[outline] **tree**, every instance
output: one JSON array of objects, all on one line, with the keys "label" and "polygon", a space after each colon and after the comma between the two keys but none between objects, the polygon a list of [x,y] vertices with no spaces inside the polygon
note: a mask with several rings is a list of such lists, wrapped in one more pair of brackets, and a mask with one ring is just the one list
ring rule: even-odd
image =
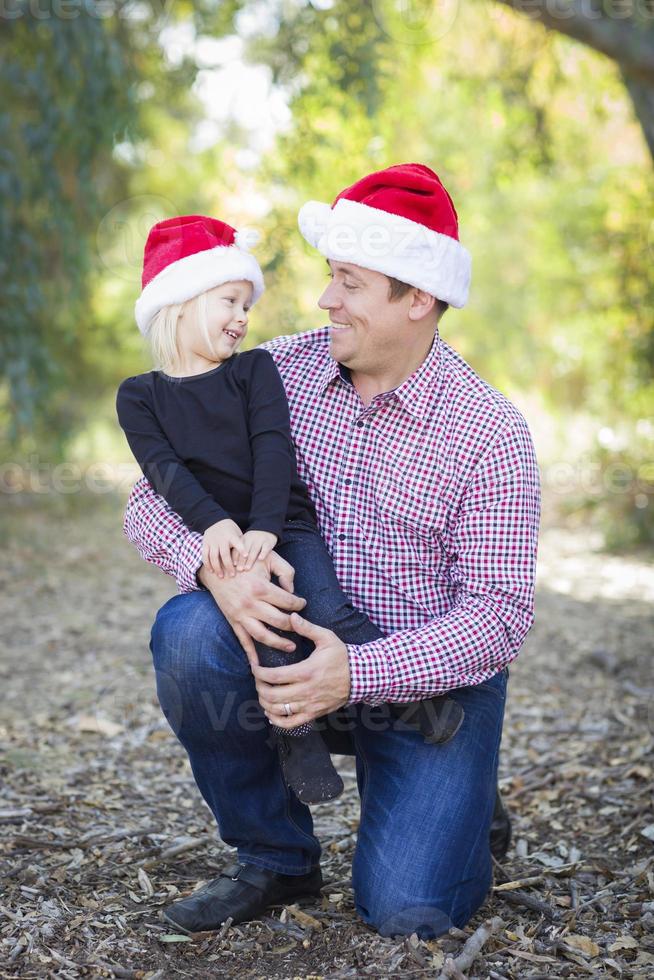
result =
[{"label": "tree", "polygon": [[[187,128],[198,115],[197,101],[190,92],[198,67],[183,56],[176,65],[166,62],[159,41],[162,29],[187,18],[219,35],[230,27],[234,3],[194,5],[184,2],[166,5],[159,0],[135,4],[87,1],[58,7],[19,1],[3,12],[0,39],[0,84],[4,100],[0,116],[0,189],[0,275],[4,290],[0,307],[0,424],[12,443],[25,449],[43,446],[54,457],[62,450],[65,439],[80,425],[97,391],[99,377],[89,348],[94,341],[91,284],[98,264],[96,238],[101,220],[115,204],[128,198],[133,171],[144,166],[139,153],[151,125],[173,125],[179,117]],[[151,109],[165,108],[164,120]]]},{"label": "tree", "polygon": [[654,157],[654,31],[651,24],[654,19],[654,0],[558,0],[497,0],[503,4],[541,23],[547,28],[564,34],[587,45],[616,62],[632,99],[636,114],[642,126],[652,157]]},{"label": "tree", "polygon": [[0,274],[4,285],[0,315],[0,361],[5,382],[2,401],[11,406],[9,435],[13,438],[50,418],[53,441],[65,424],[66,407],[57,401],[56,392],[74,378],[79,364],[76,324],[84,317],[87,300],[88,237],[94,229],[103,199],[115,192],[119,176],[111,155],[114,143],[131,123],[134,104],[130,87],[131,71],[119,43],[101,20],[86,15],[69,20],[52,16],[36,19],[19,6],[16,18],[5,21],[0,39],[0,84],[3,90],[5,110],[0,117],[0,143],[3,207],[0,213]]}]

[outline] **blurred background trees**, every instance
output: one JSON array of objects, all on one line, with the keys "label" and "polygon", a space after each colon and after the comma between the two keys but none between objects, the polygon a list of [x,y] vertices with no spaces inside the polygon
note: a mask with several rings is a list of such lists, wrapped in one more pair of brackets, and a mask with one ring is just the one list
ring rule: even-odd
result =
[{"label": "blurred background trees", "polygon": [[260,257],[269,288],[251,320],[251,341],[321,325],[325,316],[315,308],[325,270],[295,230],[297,209],[308,198],[327,200],[366,171],[404,160],[423,160],[440,174],[458,206],[462,239],[473,254],[473,287],[469,307],[446,314],[440,332],[490,382],[506,392],[524,411],[535,434],[547,497],[563,516],[595,522],[611,546],[654,541],[654,288],[651,272],[654,249],[652,162],[646,137],[651,90],[644,74],[627,78],[619,47],[638,38],[644,61],[654,49],[654,15],[646,0],[618,19],[615,6],[585,4],[615,29],[615,58],[506,7],[539,5],[449,0],[254,0],[69,4],[67,13],[43,1],[5,7],[0,38],[0,78],[2,82],[0,260],[2,269],[0,418],[9,437],[4,450],[4,489],[19,489],[21,471],[35,461],[130,459],[114,420],[113,395],[120,378],[149,368],[133,318],[143,246],[149,225],[167,215],[188,212],[212,212],[261,229]]}]

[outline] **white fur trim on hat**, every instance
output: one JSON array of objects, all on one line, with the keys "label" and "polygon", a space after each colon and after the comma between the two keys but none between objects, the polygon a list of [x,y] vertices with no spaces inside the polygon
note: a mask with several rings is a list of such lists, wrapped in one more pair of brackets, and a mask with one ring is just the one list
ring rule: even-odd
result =
[{"label": "white fur trim on hat", "polygon": [[332,209],[328,204],[310,201],[301,208],[298,217],[299,228],[304,238],[328,259],[349,263],[379,272],[421,289],[454,307],[461,308],[467,301],[471,275],[471,256],[467,249],[452,237],[432,230],[412,220],[342,197]]},{"label": "white fur trim on hat", "polygon": [[136,322],[142,334],[147,335],[152,318],[165,306],[184,302],[216,286],[232,281],[245,280],[253,284],[252,306],[260,298],[264,290],[263,274],[255,258],[242,248],[232,245],[204,250],[182,258],[168,265],[146,285],[135,305]]}]

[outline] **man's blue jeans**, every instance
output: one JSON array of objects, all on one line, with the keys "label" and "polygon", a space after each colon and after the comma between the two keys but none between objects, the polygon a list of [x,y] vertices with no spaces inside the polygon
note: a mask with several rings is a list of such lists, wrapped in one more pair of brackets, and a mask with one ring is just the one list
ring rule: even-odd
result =
[{"label": "man's blue jeans", "polygon": [[[386,706],[353,705],[318,722],[332,751],[354,753],[361,804],[361,819],[353,865],[353,886],[358,914],[383,935],[418,933],[423,939],[439,935],[453,925],[462,927],[483,902],[491,883],[490,828],[496,788],[498,757],[506,691],[506,674],[504,670],[481,685],[448,692],[464,706],[465,720],[455,739],[444,745],[426,745],[419,733],[390,718]],[[151,643],[160,705],[169,723],[188,754],[197,785],[216,818],[222,840],[238,850],[239,860],[286,874],[304,874],[317,864],[322,850],[314,834],[311,813],[286,786],[246,656],[232,630],[207,591],[172,597],[160,610],[153,627]]]}]

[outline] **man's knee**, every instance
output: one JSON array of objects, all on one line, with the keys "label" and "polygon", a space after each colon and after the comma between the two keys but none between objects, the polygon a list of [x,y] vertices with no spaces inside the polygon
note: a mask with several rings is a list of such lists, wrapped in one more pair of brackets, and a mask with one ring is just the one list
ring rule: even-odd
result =
[{"label": "man's knee", "polygon": [[188,594],[175,596],[162,606],[157,613],[151,632],[150,647],[153,657],[155,669],[170,672],[191,667],[207,636],[216,634],[219,611],[211,595],[207,592],[195,592]]},{"label": "man's knee", "polygon": [[485,873],[458,883],[433,881],[423,883],[411,870],[399,880],[397,875],[389,874],[388,870],[384,875],[354,876],[355,907],[362,919],[382,936],[409,935],[415,932],[421,939],[433,939],[445,933],[452,927],[463,928],[484,901],[490,886],[490,876]]},{"label": "man's knee", "polygon": [[199,591],[188,594],[175,596],[159,610],[152,628],[150,645],[155,670],[162,671],[183,681],[193,683],[196,678],[216,669],[249,678],[251,673],[246,655],[227,621],[209,592]]},{"label": "man's knee", "polygon": [[229,632],[229,628],[210,594],[205,591],[173,598],[160,609],[153,625],[150,644],[155,671],[157,694],[163,712],[174,733],[184,740],[193,737],[207,738],[211,733],[226,730],[239,719],[244,709],[243,701],[249,696],[252,682],[246,655]]},{"label": "man's knee", "polygon": [[400,893],[396,887],[388,887],[380,882],[368,888],[355,886],[355,908],[362,919],[382,936],[409,935],[415,932],[421,938],[434,938],[446,932],[453,925],[448,907],[442,908],[439,903],[432,901],[418,901],[416,896],[407,896]]}]

